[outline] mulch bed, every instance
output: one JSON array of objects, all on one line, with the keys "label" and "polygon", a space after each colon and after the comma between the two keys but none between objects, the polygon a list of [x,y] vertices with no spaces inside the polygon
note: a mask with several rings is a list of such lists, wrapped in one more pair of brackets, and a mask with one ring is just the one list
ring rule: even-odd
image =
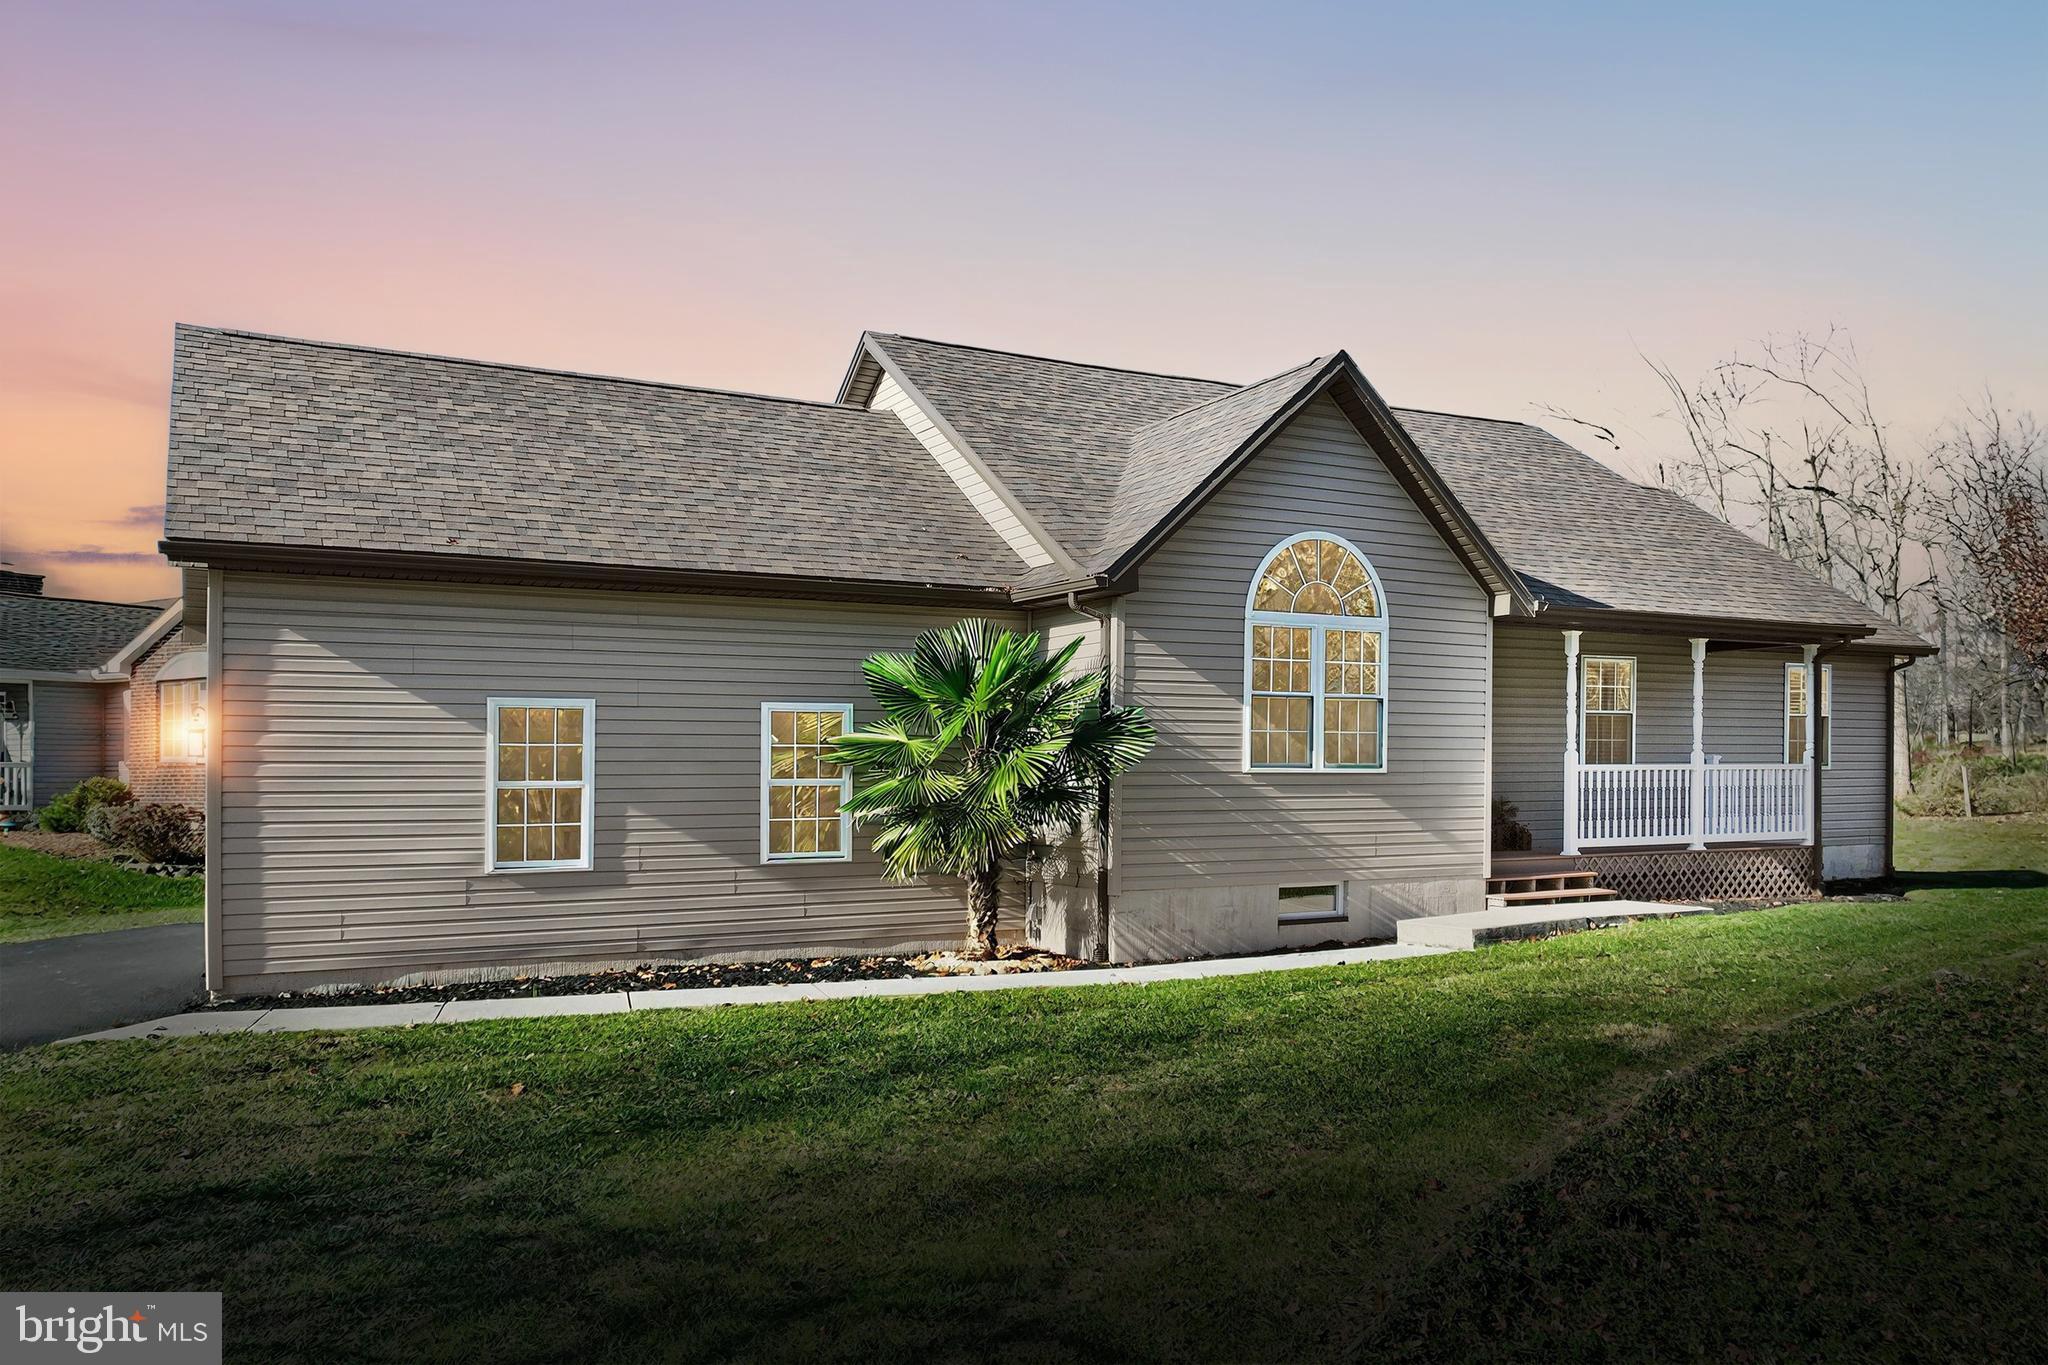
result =
[{"label": "mulch bed", "polygon": [[112,861],[123,856],[119,851],[103,843],[92,835],[84,832],[58,833],[32,829],[0,833],[0,844],[31,850],[63,858]]},{"label": "mulch bed", "polygon": [[321,1007],[458,1001],[743,986],[815,984],[823,982],[1070,970],[1098,964],[1018,946],[1005,946],[994,960],[974,961],[950,951],[903,956],[875,955],[730,963],[646,964],[635,968],[566,975],[522,977],[449,984],[399,986],[230,998],[194,1007],[200,1010]]},{"label": "mulch bed", "polygon": [[[684,990],[739,986],[816,984],[823,982],[970,975],[1055,972],[1130,964],[1089,962],[1021,945],[1005,945],[993,960],[972,960],[953,950],[904,956],[876,955],[728,963],[644,964],[636,968],[567,975],[519,977],[461,983],[315,991],[201,1001],[189,1007],[192,1011],[310,1008],[619,993],[626,991]],[[1263,957],[1384,944],[1387,939],[1360,939],[1248,952],[1194,955],[1174,961],[1203,961],[1226,957]]]}]

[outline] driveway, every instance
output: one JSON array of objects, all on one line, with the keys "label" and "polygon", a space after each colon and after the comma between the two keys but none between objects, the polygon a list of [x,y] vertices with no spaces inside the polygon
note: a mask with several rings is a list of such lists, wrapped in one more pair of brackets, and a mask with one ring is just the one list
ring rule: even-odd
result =
[{"label": "driveway", "polygon": [[198,922],[68,936],[0,946],[0,1049],[8,1050],[179,1012],[203,989],[204,926]]}]

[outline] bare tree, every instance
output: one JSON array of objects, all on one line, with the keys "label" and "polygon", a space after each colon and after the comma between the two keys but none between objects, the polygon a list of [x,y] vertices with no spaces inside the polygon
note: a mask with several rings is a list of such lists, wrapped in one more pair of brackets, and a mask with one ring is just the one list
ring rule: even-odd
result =
[{"label": "bare tree", "polygon": [[2048,678],[2048,511],[2048,449],[2031,414],[2004,411],[1990,396],[1949,424],[1929,454],[1940,485],[1928,505],[1939,531],[1938,548],[1945,562],[1944,587],[1948,606],[1992,637],[1995,653],[1990,668],[2001,750],[2009,760],[2018,757],[2020,725],[2015,708],[2026,705],[2034,686]]}]

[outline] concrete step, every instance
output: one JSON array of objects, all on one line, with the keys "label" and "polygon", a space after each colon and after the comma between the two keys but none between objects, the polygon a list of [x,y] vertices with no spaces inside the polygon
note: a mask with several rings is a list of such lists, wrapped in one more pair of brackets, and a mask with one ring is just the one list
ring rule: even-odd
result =
[{"label": "concrete step", "polygon": [[1590,904],[1570,905],[1520,905],[1452,915],[1416,917],[1398,922],[1397,943],[1407,946],[1464,949],[1517,940],[1548,937],[1590,929],[1614,927],[1642,920],[1709,913],[1704,906],[1618,900]]}]

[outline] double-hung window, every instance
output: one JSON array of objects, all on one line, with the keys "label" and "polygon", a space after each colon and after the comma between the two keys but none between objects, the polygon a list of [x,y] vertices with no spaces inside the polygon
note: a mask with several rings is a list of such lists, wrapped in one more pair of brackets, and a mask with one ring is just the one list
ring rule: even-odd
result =
[{"label": "double-hung window", "polygon": [[[1805,758],[1808,683],[1807,666],[1802,663],[1787,663],[1785,673],[1785,763],[1802,764]],[[1815,724],[1816,761],[1824,768],[1831,764],[1830,720],[1832,665],[1822,664],[1821,669],[1820,702]]]},{"label": "double-hung window", "polygon": [[1582,662],[1583,728],[1582,761],[1587,764],[1629,764],[1634,762],[1636,683],[1636,662],[1631,658],[1588,656]]},{"label": "double-hung window", "polygon": [[595,702],[589,699],[493,698],[488,702],[491,743],[491,785],[489,865],[493,871],[583,869],[591,866],[594,761],[596,738]]},{"label": "double-hung window", "polygon": [[828,757],[841,735],[852,728],[853,706],[833,703],[764,703],[762,711],[762,862],[848,860],[851,856],[851,819],[842,806],[851,793],[851,772]]},{"label": "double-hung window", "polygon": [[1267,555],[1253,581],[1247,609],[1244,753],[1247,770],[1339,770],[1382,771],[1386,768],[1387,624],[1385,602],[1375,573],[1364,556],[1338,536],[1310,532],[1287,540]]}]

